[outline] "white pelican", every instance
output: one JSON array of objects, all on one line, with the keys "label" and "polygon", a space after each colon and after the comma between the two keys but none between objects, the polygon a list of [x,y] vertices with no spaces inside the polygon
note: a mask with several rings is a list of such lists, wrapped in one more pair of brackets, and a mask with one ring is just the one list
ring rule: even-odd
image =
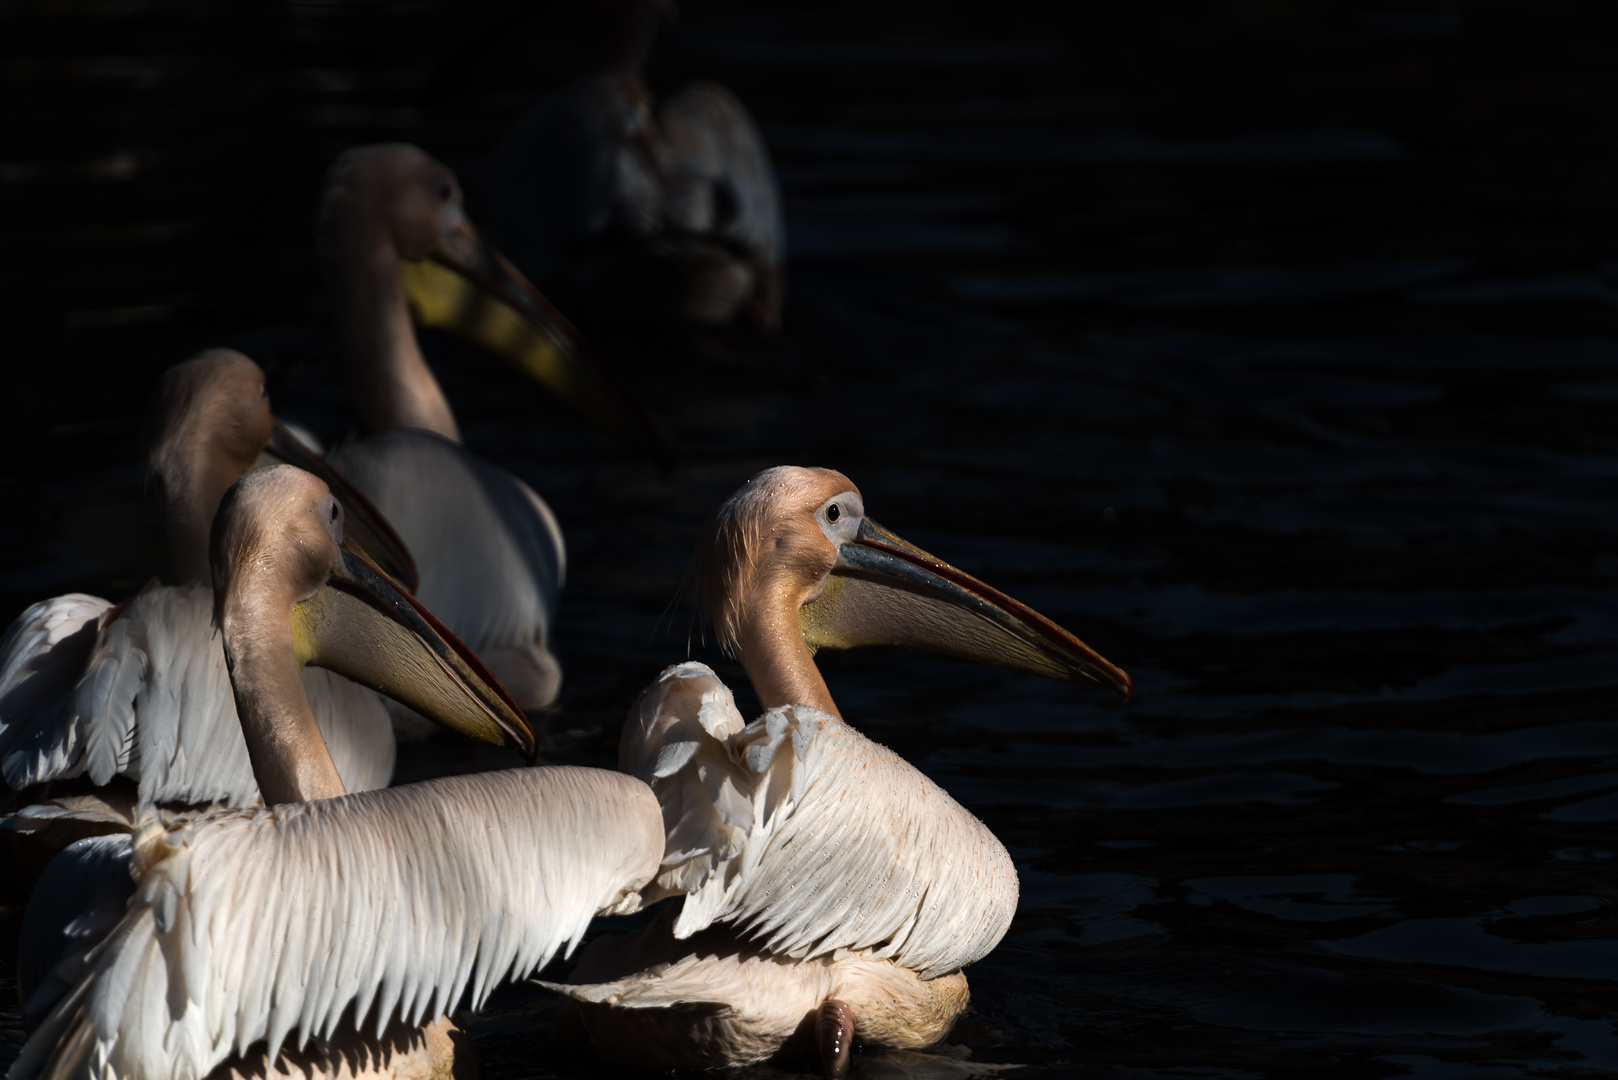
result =
[{"label": "white pelican", "polygon": [[550,508],[527,484],[463,449],[451,407],[420,352],[410,320],[455,331],[476,341],[545,384],[572,407],[630,445],[664,452],[651,423],[567,324],[511,266],[482,243],[463,213],[461,191],[453,172],[412,145],[392,144],[351,149],[332,166],[322,200],[320,245],[330,292],[334,298],[344,379],[370,436],[339,448],[331,458],[389,519],[408,543],[420,570],[419,598],[482,657],[524,708],[546,706],[556,697],[562,672],[549,646],[566,561],[563,537]]},{"label": "white pelican", "polygon": [[778,326],[782,299],[785,231],[779,189],[764,142],[744,106],[722,86],[698,81],[670,96],[654,111],[651,95],[632,66],[594,73],[546,97],[505,137],[483,174],[491,231],[507,254],[534,280],[567,288],[604,321],[647,315],[665,321],[721,326],[741,320],[766,331]]},{"label": "white pelican", "polygon": [[822,469],[776,468],[757,475],[721,508],[699,565],[698,596],[725,648],[740,657],[766,713],[746,724],[725,687],[706,666],[690,662],[666,670],[632,709],[620,744],[620,768],[650,783],[662,807],[667,839],[663,864],[645,899],[685,894],[682,905],[636,935],[594,942],[560,991],[576,1003],[575,1024],[607,1061],[654,1068],[735,1066],[767,1058],[793,1042],[816,1045],[829,1075],[843,1071],[853,1039],[914,1049],[940,1040],[968,1002],[964,967],[988,953],[1005,933],[1017,905],[1017,875],[1008,853],[988,829],[919,771],[844,722],[812,658],[815,649],[880,644],[913,646],[1068,681],[1107,684],[1128,698],[1129,677],[1047,618],[895,536],[866,517],[860,493],[844,475]]},{"label": "white pelican", "polygon": [[578,941],[593,915],[637,906],[637,889],[655,874],[663,846],[659,809],[645,784],[619,773],[575,768],[526,769],[451,778],[346,796],[303,693],[298,671],[305,662],[337,663],[425,714],[463,733],[532,748],[533,734],[522,715],[464,648],[440,633],[430,615],[343,541],[341,510],[321,481],[285,465],[251,474],[226,494],[213,534],[215,608],[244,732],[268,807],[217,810],[164,827],[149,820],[125,848],[136,886],[126,911],[108,936],[58,961],[78,978],[32,1035],[8,1076],[202,1077],[219,1067],[236,1076],[465,1075],[446,1014],[469,988],[475,1006],[510,971],[527,972]]},{"label": "white pelican", "polygon": [[[152,586],[120,604],[78,593],[37,603],[15,621],[0,641],[0,794],[10,789],[9,801],[48,799],[56,807],[99,811],[109,824],[128,826],[139,805],[246,804],[258,794],[227,677],[225,657],[212,623],[213,599],[207,560],[208,529],[224,491],[244,473],[263,464],[289,460],[324,476],[348,504],[350,533],[377,560],[407,582],[415,573],[407,550],[368,502],[273,419],[259,366],[231,350],[211,350],[166,371],[152,397],[142,430],[148,473],[162,495],[178,586]],[[310,667],[301,678],[344,787],[356,791],[385,786],[392,776],[395,750],[389,718],[375,693],[327,671]],[[83,812],[45,828],[37,846],[51,851],[95,826]],[[12,824],[35,829],[46,819]]]}]

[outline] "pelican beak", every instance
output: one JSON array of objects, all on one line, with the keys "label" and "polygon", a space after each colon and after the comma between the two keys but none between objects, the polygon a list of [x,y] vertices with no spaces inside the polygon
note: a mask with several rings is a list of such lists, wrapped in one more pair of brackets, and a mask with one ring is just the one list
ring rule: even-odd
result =
[{"label": "pelican beak", "polygon": [[670,452],[649,417],[605,362],[561,313],[507,259],[483,241],[469,221],[464,219],[421,260],[400,260],[401,275],[412,316],[419,325],[450,330],[492,351],[548,388],[575,411],[630,448],[666,464]]},{"label": "pelican beak", "polygon": [[1059,625],[1016,600],[905,541],[869,519],[864,519],[854,539],[843,543],[823,593],[798,611],[804,641],[813,649],[881,645],[913,647],[1071,682],[1095,683],[1113,688],[1127,702],[1133,689],[1129,676]]},{"label": "pelican beak", "polygon": [[280,420],[273,420],[272,437],[262,453],[275,462],[290,464],[314,475],[326,483],[345,511],[345,532],[350,543],[362,550],[390,578],[413,593],[419,586],[418,571],[408,547],[377,508],[319,455],[310,450]]},{"label": "pelican beak", "polygon": [[324,667],[386,695],[450,729],[488,743],[513,747],[532,759],[536,751],[535,733],[527,718],[473,653],[351,543],[342,545],[342,565],[318,592],[293,607],[293,640],[299,663]]}]

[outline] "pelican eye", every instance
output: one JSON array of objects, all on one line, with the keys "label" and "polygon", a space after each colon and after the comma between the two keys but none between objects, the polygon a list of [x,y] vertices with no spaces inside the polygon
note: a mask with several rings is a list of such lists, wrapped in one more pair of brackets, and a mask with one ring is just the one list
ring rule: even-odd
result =
[{"label": "pelican eye", "polygon": [[439,201],[448,203],[452,198],[454,193],[453,185],[449,180],[445,180],[438,186],[437,195]]},{"label": "pelican eye", "polygon": [[828,522],[835,523],[839,520],[841,513],[840,507],[835,502],[827,508],[826,515]]},{"label": "pelican eye", "polygon": [[334,502],[331,509],[331,520],[335,522],[337,520],[339,513],[338,505]]}]

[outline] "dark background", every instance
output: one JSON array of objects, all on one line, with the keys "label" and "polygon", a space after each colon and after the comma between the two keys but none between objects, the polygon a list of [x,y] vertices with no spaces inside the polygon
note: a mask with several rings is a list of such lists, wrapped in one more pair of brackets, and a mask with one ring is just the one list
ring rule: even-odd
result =
[{"label": "dark background", "polygon": [[[937,1056],[862,1056],[861,1075],[963,1076],[980,1063],[1033,1065],[1039,1075],[1206,1077],[1579,1076],[1618,1070],[1618,736],[1611,727],[1618,631],[1618,485],[1617,9],[1608,3],[1086,2],[683,2],[648,69],[654,92],[700,76],[729,85],[761,122],[786,192],[789,258],[785,331],[776,342],[680,333],[620,346],[617,359],[681,453],[668,477],[619,450],[494,362],[444,339],[428,344],[471,446],[532,482],[559,512],[574,559],[557,642],[567,675],[546,759],[609,765],[624,708],[659,668],[686,656],[687,611],[672,603],[701,518],[757,467],[786,462],[837,466],[859,483],[874,518],[1058,619],[1136,676],[1136,701],[891,650],[822,658],[849,721],[909,757],[993,827],[1019,862],[1022,908],[1001,948],[970,971],[976,1009]],[[346,145],[406,138],[458,168],[476,210],[477,169],[507,126],[577,66],[579,52],[490,3],[197,3],[0,3],[0,362],[4,362],[0,618],[71,588],[126,596],[161,566],[160,521],[140,495],[134,431],[154,375],[204,345],[233,344],[265,366],[278,411],[338,440],[354,423],[328,368],[332,347],[313,267],[313,206],[326,165]],[[488,1076],[553,1075],[547,998],[514,988],[474,1028]],[[404,753],[400,777],[502,763],[434,743]],[[22,1037],[13,1003],[0,1016],[0,1063]],[[739,669],[694,645],[740,688]]]}]

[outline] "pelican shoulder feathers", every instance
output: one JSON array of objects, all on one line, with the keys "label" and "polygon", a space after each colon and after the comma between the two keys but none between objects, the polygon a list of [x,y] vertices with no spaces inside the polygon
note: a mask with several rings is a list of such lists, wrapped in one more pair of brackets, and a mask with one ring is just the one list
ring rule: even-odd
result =
[{"label": "pelican shoulder feathers", "polygon": [[169,829],[150,826],[134,843],[135,894],[121,923],[89,959],[90,971],[33,1036],[11,1076],[204,1076],[219,1063],[264,1041],[269,1057],[355,1028],[379,1038],[395,1021],[414,1026],[443,1014],[468,991],[475,1008],[505,976],[533,971],[578,942],[593,916],[634,907],[638,888],[654,875],[663,845],[654,798],[643,783],[618,774],[563,766],[464,776],[328,800],[211,813]]},{"label": "pelican shoulder feathers", "polygon": [[662,808],[668,842],[653,895],[688,894],[672,933],[683,939],[721,921],[772,953],[801,960],[856,949],[896,962],[930,980],[986,956],[1008,929],[1018,899],[1017,875],[1009,855],[988,828],[925,776],[833,715],[805,706],[781,706],[745,724],[728,689],[707,666],[689,662],[666,670],[631,712],[620,749],[620,769],[649,782]]}]

